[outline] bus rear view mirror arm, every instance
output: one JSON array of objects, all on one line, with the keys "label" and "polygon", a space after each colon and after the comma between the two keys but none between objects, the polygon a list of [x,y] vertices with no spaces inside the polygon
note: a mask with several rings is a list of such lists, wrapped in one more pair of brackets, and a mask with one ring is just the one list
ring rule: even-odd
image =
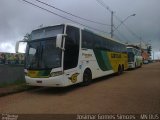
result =
[{"label": "bus rear view mirror arm", "polygon": [[66,49],[64,49],[62,43],[63,45],[63,37],[66,37],[68,35],[64,34],[58,34],[56,38],[56,47],[61,49],[64,50]]}]

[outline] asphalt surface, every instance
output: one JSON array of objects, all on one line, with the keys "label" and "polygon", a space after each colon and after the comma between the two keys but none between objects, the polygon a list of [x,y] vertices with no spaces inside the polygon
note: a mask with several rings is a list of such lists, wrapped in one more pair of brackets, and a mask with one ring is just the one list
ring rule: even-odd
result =
[{"label": "asphalt surface", "polygon": [[68,114],[72,113],[76,114],[85,113],[111,113],[109,114],[116,113],[116,114],[123,113],[127,113],[131,114],[138,113],[160,113],[160,63],[151,63],[135,70],[126,71],[125,73],[120,76],[113,75],[99,79],[95,80],[90,86],[82,87],[78,85],[65,88],[39,88],[35,90],[28,91],[11,95],[0,97],[0,113],[14,113],[21,114],[19,113],[30,114],[36,114],[40,113],[51,114]]}]

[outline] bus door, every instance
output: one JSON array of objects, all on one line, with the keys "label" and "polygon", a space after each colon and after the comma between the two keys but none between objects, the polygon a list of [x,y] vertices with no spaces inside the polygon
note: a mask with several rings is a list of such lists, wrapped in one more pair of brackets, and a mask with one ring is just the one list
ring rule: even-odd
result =
[{"label": "bus door", "polygon": [[67,83],[72,84],[79,82],[81,79],[81,70],[78,65],[79,61],[79,51],[80,41],[79,43],[80,39],[80,30],[77,28],[71,26],[67,26],[66,32],[67,36],[65,38],[65,43],[64,47],[65,45],[64,56],[64,62],[63,64],[64,68],[64,72],[65,78],[63,79],[67,80],[65,79],[69,80],[65,82],[69,82]]}]

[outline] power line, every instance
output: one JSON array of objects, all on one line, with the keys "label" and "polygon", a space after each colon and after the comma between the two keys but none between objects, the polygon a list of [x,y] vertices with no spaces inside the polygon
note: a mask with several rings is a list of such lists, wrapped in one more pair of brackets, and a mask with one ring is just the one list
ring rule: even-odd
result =
[{"label": "power line", "polygon": [[114,31],[118,29],[126,20],[132,16],[135,16],[137,14],[133,14],[128,16],[124,19],[124,20],[120,22],[120,24],[116,27],[115,27]]},{"label": "power line", "polygon": [[119,38],[119,35],[115,35],[117,40],[119,40],[123,43],[125,44],[129,42],[128,41],[124,41],[124,39],[122,39],[121,35]]},{"label": "power line", "polygon": [[117,20],[120,21],[121,24],[125,26],[125,27],[131,34],[133,36],[137,38],[141,41],[143,41],[141,37],[139,36],[128,27],[124,22],[120,20],[118,16],[114,15]]},{"label": "power line", "polygon": [[85,27],[98,31],[103,33],[107,33],[110,34],[107,32],[103,31],[96,28],[95,28],[88,26],[76,21],[66,17],[53,12],[54,11],[51,11],[47,9],[37,5],[33,3],[26,0],[21,0],[31,5],[41,9],[55,15],[62,18],[70,21]]},{"label": "power line", "polygon": [[128,41],[128,40],[124,34],[122,34],[118,29],[117,31],[121,37],[123,37],[124,40]]},{"label": "power line", "polygon": [[[109,12],[113,14],[113,11],[103,1],[100,1],[100,0],[96,0],[101,6],[108,10]],[[118,29],[117,32],[119,32],[119,34],[121,35],[122,38],[124,38],[125,40],[127,40],[128,43],[128,41],[126,38]],[[114,32],[116,30],[116,27],[113,25],[113,28],[111,28],[111,31],[110,34],[111,34],[111,32]],[[117,35],[116,36],[119,40],[124,41],[124,40],[121,39]],[[112,29],[115,28],[115,30],[112,30]],[[113,22],[113,20],[110,21]],[[113,18],[110,18],[113,19]],[[112,16],[113,17],[113,16]],[[112,23],[113,24],[113,23]],[[112,36],[112,35],[111,35]]]},{"label": "power line", "polygon": [[114,12],[102,1],[98,0],[96,0],[99,4],[110,12]]},{"label": "power line", "polygon": [[96,0],[101,6],[108,10],[111,14],[111,30],[110,35],[111,33],[111,38],[113,38],[113,31],[114,33],[113,29],[114,25],[113,20],[113,16],[114,12],[102,1],[100,0]]},{"label": "power line", "polygon": [[[141,41],[142,40],[141,37],[140,37],[128,27],[126,26],[122,20],[120,20],[115,14],[113,15],[117,18],[116,19],[120,21],[120,25],[118,26],[112,31],[113,28],[111,28],[111,30],[110,35],[112,32],[112,35],[114,31],[116,30],[119,31],[117,29],[122,23],[130,33]],[[101,0],[96,0],[99,4],[110,12],[112,13],[113,11]]]},{"label": "power line", "polygon": [[105,25],[110,26],[110,25],[99,22],[91,20],[78,16],[71,13],[58,8],[54,6],[48,4],[39,0],[34,0],[40,3],[55,9],[62,12],[72,16],[80,19],[83,20],[94,23],[101,25]]},{"label": "power line", "polygon": [[[100,0],[96,0],[101,6],[108,10],[108,11],[113,14],[113,11],[103,1],[100,1]],[[116,31],[119,33],[119,35],[121,35],[122,38],[124,38],[128,42],[127,38],[119,30]],[[111,30],[113,32],[116,30],[116,27],[113,25],[113,28],[115,28],[115,30],[113,30],[113,31]],[[119,37],[116,35],[118,37],[119,40],[124,41],[125,40],[119,39]],[[110,21],[113,22],[113,20]],[[111,31],[110,34],[111,34]],[[113,23],[112,23],[113,24]]]}]

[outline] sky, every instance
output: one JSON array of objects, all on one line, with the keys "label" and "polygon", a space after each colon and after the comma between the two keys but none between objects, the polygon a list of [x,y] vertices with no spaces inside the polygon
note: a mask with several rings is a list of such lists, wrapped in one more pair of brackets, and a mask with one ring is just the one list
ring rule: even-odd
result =
[{"label": "sky", "polygon": [[[160,58],[160,15],[159,13],[160,9],[159,4],[160,6],[160,0],[98,0],[104,2],[106,6],[108,6],[110,10],[114,11],[114,15],[113,20],[115,27],[119,25],[121,21],[125,20],[129,16],[133,14],[137,14],[128,18],[124,23],[125,25],[122,24],[114,33],[114,38],[122,42],[127,42],[132,44],[137,43],[143,42],[147,44],[151,44],[154,52],[155,58]],[[72,23],[71,21],[64,19],[52,14],[28,4],[21,0],[0,0],[0,52],[15,52],[15,44],[17,40],[22,40],[26,33],[30,33],[33,30],[39,28],[40,25],[47,26],[51,26],[56,24],[67,23]],[[58,8],[89,20],[95,21],[103,23],[108,25],[101,25],[82,20],[63,13],[59,11],[39,3],[34,0],[26,0],[58,14],[85,25],[107,32],[106,36],[110,36],[111,14],[108,10],[103,7],[95,0],[39,0]]]}]

